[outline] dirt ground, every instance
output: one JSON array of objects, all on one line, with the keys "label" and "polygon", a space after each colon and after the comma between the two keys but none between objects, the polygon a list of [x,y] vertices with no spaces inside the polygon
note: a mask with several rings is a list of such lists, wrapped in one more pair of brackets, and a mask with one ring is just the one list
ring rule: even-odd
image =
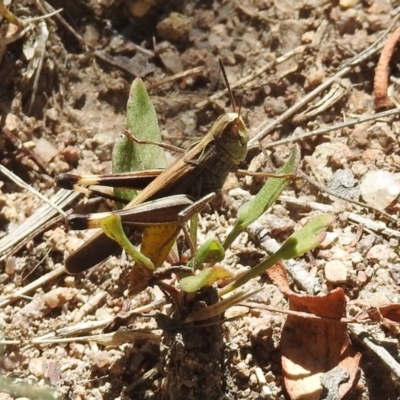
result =
[{"label": "dirt ground", "polygon": [[[396,114],[363,121],[356,120],[396,106],[374,107],[374,77],[382,47],[398,25],[400,1],[232,0],[175,1],[147,0],[79,0],[72,2],[23,0],[6,5],[25,25],[20,28],[3,19],[0,28],[0,97],[1,117],[0,164],[49,199],[57,192],[53,178],[60,173],[98,174],[110,172],[112,147],[125,125],[125,109],[131,83],[136,76],[143,78],[156,109],[164,142],[186,149],[204,135],[221,112],[232,111],[217,61],[221,58],[236,98],[241,98],[241,112],[253,140],[242,168],[260,172],[264,166],[263,146],[277,166],[287,158],[297,136],[313,133],[298,141],[302,154],[301,171],[271,210],[233,244],[222,263],[237,273],[255,265],[266,255],[263,237],[268,235],[280,243],[312,216],[326,211],[337,218],[322,246],[297,261],[296,268],[302,268],[306,282],[317,282],[318,290],[307,291],[299,278],[291,275],[290,282],[292,292],[314,295],[342,288],[347,302],[345,317],[355,319],[345,327],[353,350],[362,356],[346,399],[400,399],[398,307],[400,297],[398,176],[366,206],[339,199],[337,195],[366,203],[360,182],[368,171],[397,171],[400,154],[398,136],[400,125]],[[22,243],[5,248],[1,246],[44,202],[0,172],[0,317],[2,351],[0,359],[0,399],[45,398],[51,392],[64,399],[170,399],[168,385],[169,367],[161,323],[150,316],[115,322],[125,333],[119,337],[95,339],[114,318],[133,310],[154,315],[155,310],[167,313],[171,306],[163,304],[164,294],[156,288],[149,288],[134,298],[126,296],[126,278],[131,265],[125,256],[116,255],[86,273],[73,277],[61,272],[65,257],[87,240],[92,233],[68,231],[60,215],[42,224]],[[203,365],[212,385],[213,377],[222,381],[223,399],[340,399],[343,394],[333,393],[299,395],[290,385],[290,373],[294,373],[281,358],[288,348],[282,338],[288,304],[287,296],[267,277],[256,279],[253,286],[264,288],[256,300],[276,311],[243,304],[227,310],[221,332],[220,371],[214,373],[210,365]],[[224,188],[221,203],[203,213],[198,240],[213,236],[223,239],[235,220],[238,207],[258,191],[264,179],[231,175]],[[82,197],[66,206],[64,211],[95,212],[111,208],[110,202]],[[398,317],[361,324],[361,313],[390,304]],[[396,78],[399,74],[400,53],[395,50],[390,63],[392,100],[396,104]],[[43,276],[59,270],[52,278],[30,288]],[[132,331],[146,330],[142,337],[133,336]],[[62,8],[60,12],[44,18],[36,18]],[[49,387],[47,395],[40,391],[45,384]],[[362,58],[356,56],[374,45]],[[12,388],[7,377],[17,380]],[[366,345],[366,336],[376,347]],[[105,330],[114,333],[115,325]]]}]

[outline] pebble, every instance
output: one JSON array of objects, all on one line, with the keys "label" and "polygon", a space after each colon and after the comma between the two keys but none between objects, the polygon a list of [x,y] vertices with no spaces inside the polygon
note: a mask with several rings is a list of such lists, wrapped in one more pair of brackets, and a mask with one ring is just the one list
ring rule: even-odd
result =
[{"label": "pebble", "polygon": [[31,374],[33,374],[35,377],[40,378],[44,376],[44,362],[43,358],[33,358],[29,361],[29,365],[28,368]]},{"label": "pebble", "polygon": [[352,8],[356,6],[358,2],[358,0],[340,0],[340,2],[339,3],[341,8],[344,9]]},{"label": "pebble", "polygon": [[157,26],[157,33],[163,40],[176,41],[186,40],[193,25],[193,19],[184,15],[174,12],[172,12],[169,16],[160,22]]},{"label": "pebble", "polygon": [[45,164],[48,164],[57,154],[58,156],[58,151],[55,146],[54,146],[46,139],[42,137],[36,143],[35,152]]},{"label": "pebble", "polygon": [[367,255],[367,259],[371,261],[376,263],[384,261],[387,262],[388,259],[390,254],[387,245],[381,244],[373,246],[368,252]]},{"label": "pebble", "polygon": [[5,120],[5,124],[4,127],[10,131],[12,132],[16,132],[18,131],[21,124],[21,119],[15,115],[10,113],[6,116]]},{"label": "pebble", "polygon": [[333,260],[327,262],[324,269],[325,275],[326,278],[328,282],[335,284],[342,283],[346,281],[347,279],[347,269],[346,265],[342,262],[338,260]]},{"label": "pebble", "polygon": [[75,297],[77,293],[77,289],[72,288],[68,288],[61,287],[57,288],[56,288],[45,294],[44,294],[43,298],[45,303],[48,307],[53,308],[59,307],[71,300]]},{"label": "pebble", "polygon": [[400,193],[400,185],[397,180],[395,175],[387,171],[369,171],[364,177],[360,185],[361,196],[367,204],[380,210],[384,210],[386,208],[397,198]]}]

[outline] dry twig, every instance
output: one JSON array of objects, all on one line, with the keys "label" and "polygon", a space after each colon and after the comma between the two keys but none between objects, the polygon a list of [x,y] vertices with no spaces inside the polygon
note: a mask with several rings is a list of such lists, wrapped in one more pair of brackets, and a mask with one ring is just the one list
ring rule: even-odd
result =
[{"label": "dry twig", "polygon": [[375,70],[374,85],[375,100],[374,104],[375,110],[391,108],[393,107],[393,102],[389,98],[387,94],[389,82],[389,64],[396,45],[400,37],[400,26],[392,34],[389,38],[382,51],[377,65]]},{"label": "dry twig", "polygon": [[350,60],[336,73],[325,81],[315,89],[307,94],[298,102],[293,106],[287,110],[272,122],[266,121],[262,123],[252,130],[255,134],[250,140],[248,145],[253,145],[260,141],[273,131],[283,122],[291,117],[335,82],[350,72],[358,65],[370,58],[380,50],[382,41],[386,35],[398,21],[399,17],[397,17],[389,27],[373,44]]}]

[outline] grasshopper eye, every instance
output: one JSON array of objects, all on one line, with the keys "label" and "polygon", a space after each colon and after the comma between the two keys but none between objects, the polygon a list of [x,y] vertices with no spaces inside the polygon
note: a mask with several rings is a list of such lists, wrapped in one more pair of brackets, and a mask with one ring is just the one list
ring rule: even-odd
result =
[{"label": "grasshopper eye", "polygon": [[248,137],[247,130],[244,123],[242,118],[236,113],[230,113],[225,115],[224,114],[225,119],[219,135],[215,135],[215,139],[220,147],[231,156],[235,163],[237,164],[242,161],[245,157],[247,151],[247,147]]},{"label": "grasshopper eye", "polygon": [[248,135],[246,127],[242,118],[239,116],[236,120],[235,122],[237,131],[238,131],[238,139],[241,143],[242,145],[246,146],[249,138],[248,139]]}]

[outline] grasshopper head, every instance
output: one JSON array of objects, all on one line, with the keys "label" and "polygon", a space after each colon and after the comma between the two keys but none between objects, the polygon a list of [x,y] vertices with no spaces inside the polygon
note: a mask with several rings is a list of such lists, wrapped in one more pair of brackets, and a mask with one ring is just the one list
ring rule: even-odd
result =
[{"label": "grasshopper head", "polygon": [[225,152],[229,154],[235,163],[238,164],[245,159],[247,151],[247,143],[249,138],[246,127],[242,118],[237,112],[230,112],[219,117],[212,128],[215,141]]}]

